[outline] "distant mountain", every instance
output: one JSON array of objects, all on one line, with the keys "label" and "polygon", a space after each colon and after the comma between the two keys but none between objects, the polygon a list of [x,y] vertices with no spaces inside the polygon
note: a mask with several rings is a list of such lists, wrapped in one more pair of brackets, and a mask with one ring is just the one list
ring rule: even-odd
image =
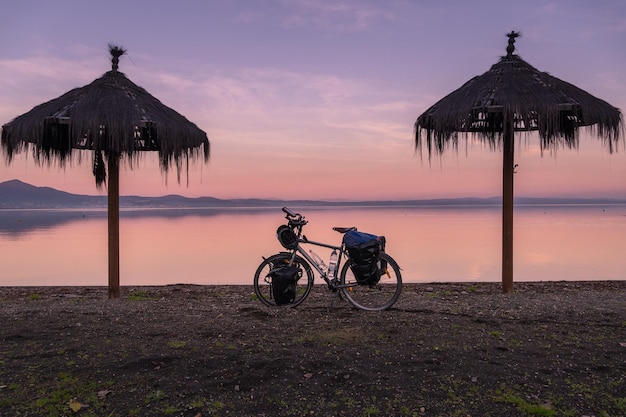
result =
[{"label": "distant mountain", "polygon": [[[48,208],[59,209],[82,208],[107,208],[107,197],[73,194],[47,187],[37,187],[18,180],[11,180],[0,183],[0,209],[39,209]],[[205,207],[209,208],[252,207],[277,207],[287,203],[292,203],[296,201],[285,201],[266,199],[235,199],[225,200],[209,197],[188,198],[178,195],[167,195],[158,197],[120,196],[120,207],[125,208],[198,208]],[[296,202],[301,205],[327,204],[323,202],[301,200]]]},{"label": "distant mountain", "polygon": [[[168,195],[159,197],[120,196],[120,207],[125,208],[254,208],[292,206],[296,207],[307,206],[349,207],[368,206],[384,206],[388,207],[401,206],[492,206],[501,204],[501,197],[478,198],[428,199],[422,200],[334,202],[311,200],[236,199],[220,199],[209,197],[188,198],[178,195]],[[39,209],[50,208],[59,209],[82,208],[107,208],[107,196],[96,196],[72,194],[47,187],[37,187],[18,180],[12,180],[0,183],[0,209]],[[517,205],[592,204],[626,204],[626,199],[592,198],[545,198],[519,197],[514,200]]]},{"label": "distant mountain", "polygon": [[106,196],[97,196],[77,195],[61,191],[48,187],[36,187],[18,180],[10,180],[0,184],[0,208],[58,208],[81,207],[106,207],[107,201]]}]

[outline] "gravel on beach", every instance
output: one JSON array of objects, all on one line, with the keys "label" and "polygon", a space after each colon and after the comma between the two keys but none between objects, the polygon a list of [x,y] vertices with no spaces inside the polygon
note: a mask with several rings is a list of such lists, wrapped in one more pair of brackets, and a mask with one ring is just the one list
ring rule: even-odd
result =
[{"label": "gravel on beach", "polygon": [[322,286],[316,286],[307,300],[296,308],[268,308],[256,299],[251,286],[210,286],[184,285],[123,287],[121,299],[107,300],[105,287],[0,287],[0,416],[465,416],[626,416],[626,281],[556,282],[515,283],[515,294],[502,294],[499,283],[445,283],[405,284],[399,302],[388,312],[364,312],[355,309]]}]

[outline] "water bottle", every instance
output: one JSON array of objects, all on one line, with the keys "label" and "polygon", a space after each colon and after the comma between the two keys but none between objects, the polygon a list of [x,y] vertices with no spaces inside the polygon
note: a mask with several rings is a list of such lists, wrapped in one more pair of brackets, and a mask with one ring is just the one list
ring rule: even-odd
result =
[{"label": "water bottle", "polygon": [[328,278],[331,280],[335,278],[337,266],[338,255],[336,250],[333,250],[330,257],[328,269]]},{"label": "water bottle", "polygon": [[326,269],[326,266],[324,262],[316,253],[311,250],[309,250],[309,252],[311,256],[320,269],[322,270]]}]

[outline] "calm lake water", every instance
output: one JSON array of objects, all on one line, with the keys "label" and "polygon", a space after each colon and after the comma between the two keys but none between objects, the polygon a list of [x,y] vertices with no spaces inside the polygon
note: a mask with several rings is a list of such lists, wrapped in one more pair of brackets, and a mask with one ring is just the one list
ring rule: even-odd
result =
[{"label": "calm lake water", "polygon": [[[254,272],[263,257],[282,250],[275,237],[275,229],[285,220],[279,208],[269,209],[221,209],[122,211],[120,222],[120,269],[122,285],[159,285],[180,283],[201,284],[251,284]],[[309,221],[304,231],[308,239],[339,244],[342,236],[330,229],[334,226],[356,226],[363,231],[386,236],[388,253],[397,260],[402,269],[404,282],[500,282],[501,256],[501,207],[443,207],[413,208],[299,208]],[[515,281],[598,280],[626,280],[626,205],[595,206],[517,206],[515,214],[514,267]],[[0,286],[61,285],[107,285],[107,226],[106,211],[23,211],[0,210]],[[328,259],[329,250],[314,248],[322,258]]]}]

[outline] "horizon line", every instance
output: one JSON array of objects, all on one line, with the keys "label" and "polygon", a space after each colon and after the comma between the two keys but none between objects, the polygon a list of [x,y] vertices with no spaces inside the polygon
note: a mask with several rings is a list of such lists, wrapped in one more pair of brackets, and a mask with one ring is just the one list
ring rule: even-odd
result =
[{"label": "horizon line", "polygon": [[[132,194],[120,195],[119,198],[138,198],[145,199],[156,198],[160,199],[169,197],[176,198],[180,198],[189,200],[212,199],[220,201],[238,201],[247,200],[273,202],[301,202],[333,204],[393,203],[397,204],[413,202],[446,202],[466,200],[485,201],[494,200],[500,203],[503,197],[499,195],[483,197],[475,196],[451,197],[431,197],[397,198],[355,199],[346,200],[318,198],[291,198],[269,197],[241,197],[225,198],[206,195],[204,196],[190,197],[179,194],[168,194],[144,196]],[[560,201],[568,200],[591,201],[614,201],[620,203],[626,203],[626,196],[592,196],[588,195],[566,196],[539,196],[521,195],[514,197],[514,200],[528,199],[533,200]],[[10,183],[17,183],[38,189],[48,189],[74,196],[78,196],[94,198],[106,198],[108,194],[79,194],[62,190],[49,186],[39,186],[33,185],[18,179],[13,179],[1,182],[0,185]]]}]

